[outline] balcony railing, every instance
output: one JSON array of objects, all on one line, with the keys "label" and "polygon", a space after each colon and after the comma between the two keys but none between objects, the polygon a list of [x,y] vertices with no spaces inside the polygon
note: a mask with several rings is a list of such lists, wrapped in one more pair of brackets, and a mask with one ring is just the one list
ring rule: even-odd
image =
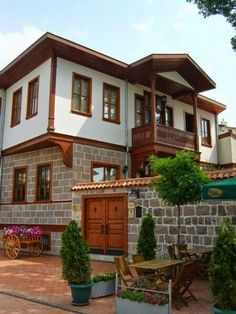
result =
[{"label": "balcony railing", "polygon": [[[165,144],[167,145],[171,145],[180,148],[194,150],[195,148],[195,136],[194,134],[170,127],[169,127],[162,125],[157,125],[157,143]],[[153,129],[151,125],[147,126],[141,127],[139,127],[132,129],[132,146],[135,147],[146,145],[154,142],[153,137]]]}]

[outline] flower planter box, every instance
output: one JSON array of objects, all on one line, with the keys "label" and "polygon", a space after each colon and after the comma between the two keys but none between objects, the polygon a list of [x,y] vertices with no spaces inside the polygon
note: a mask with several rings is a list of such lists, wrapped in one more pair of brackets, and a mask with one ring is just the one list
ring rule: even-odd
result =
[{"label": "flower planter box", "polygon": [[106,281],[102,281],[94,283],[92,287],[91,294],[91,298],[97,298],[110,295],[115,294],[115,279],[113,279]]},{"label": "flower planter box", "polygon": [[168,313],[169,304],[161,305],[155,304],[155,305],[147,303],[141,302],[129,301],[131,300],[120,298],[122,297],[116,297],[116,314],[122,314],[126,313],[131,314],[168,314],[169,312]]}]

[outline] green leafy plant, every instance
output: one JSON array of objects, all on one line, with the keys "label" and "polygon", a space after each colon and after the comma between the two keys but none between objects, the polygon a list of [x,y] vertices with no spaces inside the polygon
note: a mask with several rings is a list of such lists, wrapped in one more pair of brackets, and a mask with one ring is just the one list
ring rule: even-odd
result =
[{"label": "green leafy plant", "polygon": [[169,303],[169,300],[167,295],[156,292],[155,293],[146,291],[141,291],[133,290],[127,289],[129,290],[118,290],[117,292],[117,296],[123,299],[127,299],[131,301],[148,303],[153,304],[164,305]]},{"label": "green leafy plant", "polygon": [[236,311],[236,235],[232,225],[229,219],[227,217],[222,223],[220,227],[218,237],[213,252],[211,261],[209,267],[209,277],[213,296],[216,308],[217,307],[224,310],[232,310]]},{"label": "green leafy plant", "polygon": [[180,206],[190,203],[198,202],[201,198],[201,186],[204,184],[209,182],[210,180],[207,176],[203,170],[201,170],[192,152],[182,151],[176,153],[176,156],[173,158],[158,158],[153,155],[149,157],[150,167],[154,174],[158,175],[160,176],[152,181],[154,185],[159,197],[164,200],[167,204],[177,206],[178,210],[178,228],[177,243],[180,244]]},{"label": "green leafy plant", "polygon": [[60,252],[60,255],[62,263],[62,275],[64,279],[68,281],[69,284],[87,284],[91,283],[91,263],[89,253],[89,247],[87,242],[81,234],[81,229],[76,221],[72,220],[68,225],[62,236],[62,244]]},{"label": "green leafy plant", "polygon": [[92,280],[94,283],[102,281],[108,281],[116,278],[116,273],[107,273],[105,274],[97,274],[93,276]]},{"label": "green leafy plant", "polygon": [[155,223],[153,219],[151,214],[147,214],[145,217],[143,217],[137,245],[137,251],[139,254],[143,254],[145,259],[148,260],[154,259],[156,255],[156,249],[155,228]]}]

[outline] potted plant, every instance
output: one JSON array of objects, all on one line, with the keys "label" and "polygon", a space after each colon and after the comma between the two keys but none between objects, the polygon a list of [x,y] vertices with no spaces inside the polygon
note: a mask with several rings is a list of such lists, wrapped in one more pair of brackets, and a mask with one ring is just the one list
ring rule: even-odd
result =
[{"label": "potted plant", "polygon": [[108,273],[104,274],[97,274],[92,278],[93,284],[91,291],[91,298],[96,298],[110,295],[115,294],[115,282],[116,274],[114,273]]},{"label": "potted plant", "polygon": [[116,314],[122,314],[126,313],[133,314],[143,313],[154,314],[168,314],[169,304],[169,300],[168,295],[157,292],[144,291],[140,290],[140,291],[129,289],[127,290],[118,290],[116,300]]},{"label": "potted plant", "polygon": [[210,283],[214,301],[213,311],[217,314],[236,314],[236,235],[232,225],[229,219],[225,219],[222,223],[220,227],[218,237],[213,252],[211,260],[209,267],[209,275]]},{"label": "potted plant", "polygon": [[156,249],[155,228],[155,223],[153,219],[151,214],[147,214],[142,220],[142,222],[140,231],[137,244],[137,251],[140,255],[141,252],[144,256],[145,260],[150,260],[155,258],[156,254]]},{"label": "potted plant", "polygon": [[62,236],[62,244],[60,252],[60,255],[62,263],[62,274],[63,278],[67,281],[71,289],[73,302],[72,300],[72,305],[85,305],[89,304],[89,300],[90,296],[92,283],[91,276],[91,263],[89,253],[89,247],[87,242],[81,234],[81,229],[76,221],[72,220],[68,225]]}]

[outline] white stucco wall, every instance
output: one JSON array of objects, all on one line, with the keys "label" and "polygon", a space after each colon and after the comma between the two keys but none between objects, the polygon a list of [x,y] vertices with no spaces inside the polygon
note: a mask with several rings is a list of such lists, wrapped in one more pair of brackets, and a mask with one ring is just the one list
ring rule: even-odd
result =
[{"label": "white stucco wall", "polygon": [[236,140],[230,136],[227,137],[219,139],[219,144],[220,160],[220,164],[223,165],[227,164],[236,163]]},{"label": "white stucco wall", "polygon": [[[121,80],[77,64],[58,58],[57,63],[56,97],[55,104],[55,132],[97,140],[120,145],[125,145],[125,106],[124,102],[125,96],[125,82]],[[92,79],[92,117],[88,117],[77,114],[71,112],[72,77],[73,72],[86,76]],[[120,88],[120,124],[104,121],[102,120],[103,100],[103,82],[116,86]]]},{"label": "white stucco wall", "polygon": [[[49,101],[50,77],[50,59],[49,59],[24,77],[20,80],[11,86],[6,90],[6,102],[5,125],[4,130],[3,149],[6,149],[10,147],[28,140],[38,136],[47,132],[48,121]],[[28,82],[39,75],[38,114],[30,119],[26,119],[27,100],[28,88]],[[21,115],[20,124],[17,125],[11,128],[10,126],[11,122],[12,100],[13,93],[22,87],[22,94]]]}]

